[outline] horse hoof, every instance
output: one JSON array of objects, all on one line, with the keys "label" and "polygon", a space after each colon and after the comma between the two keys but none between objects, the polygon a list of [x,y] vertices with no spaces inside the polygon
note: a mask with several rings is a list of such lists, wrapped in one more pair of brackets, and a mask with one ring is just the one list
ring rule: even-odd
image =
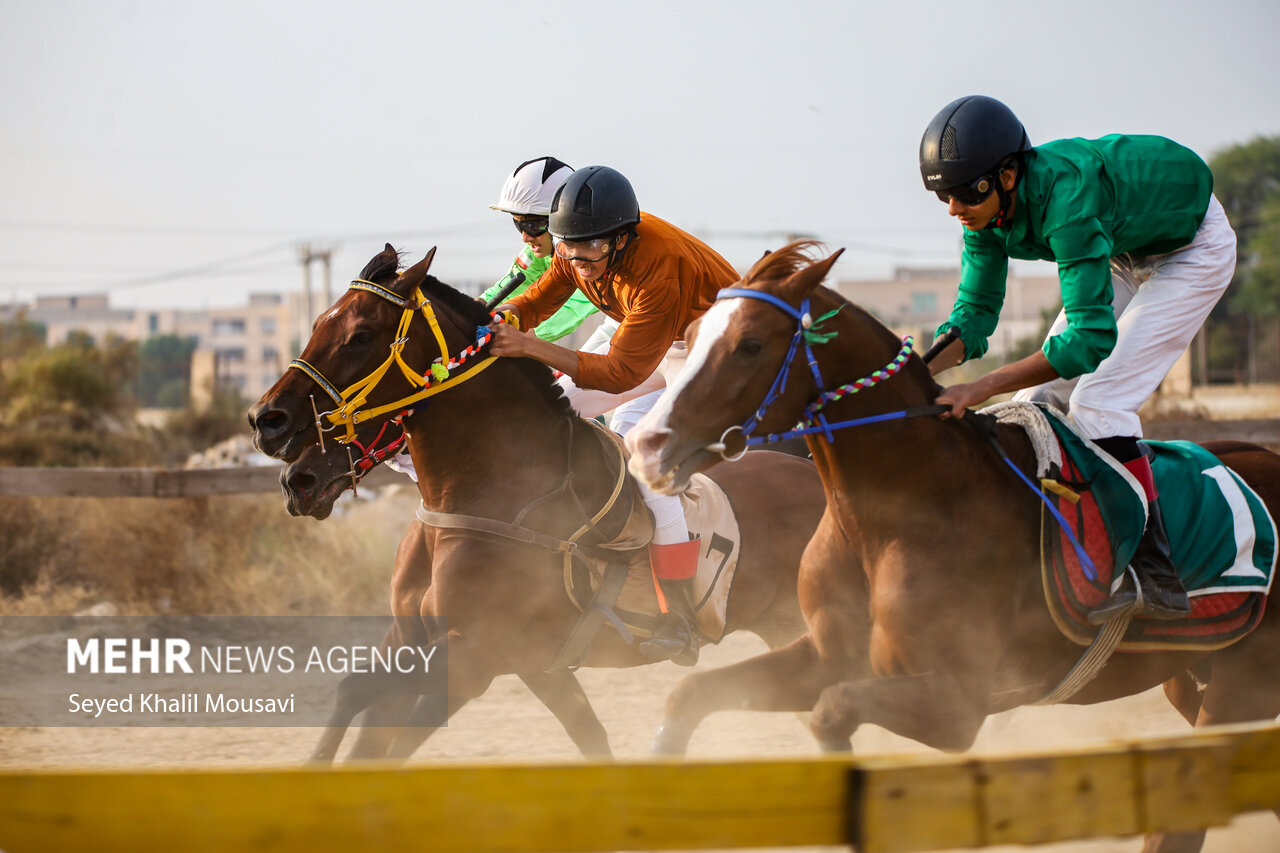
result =
[{"label": "horse hoof", "polygon": [[658,755],[684,755],[687,751],[687,747],[693,732],[692,728],[673,718],[664,718],[656,733],[650,749],[651,754]]}]

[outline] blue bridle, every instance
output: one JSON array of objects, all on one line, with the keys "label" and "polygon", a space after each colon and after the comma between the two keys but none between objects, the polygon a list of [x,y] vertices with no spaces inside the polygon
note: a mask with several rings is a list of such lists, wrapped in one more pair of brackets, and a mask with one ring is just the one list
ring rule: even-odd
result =
[{"label": "blue bridle", "polygon": [[[919,407],[833,423],[829,422],[821,410],[833,395],[826,390],[812,346],[805,336],[814,326],[810,308],[811,300],[806,296],[798,309],[771,293],[743,288],[724,288],[717,293],[717,301],[729,298],[749,298],[767,302],[795,319],[797,326],[779,372],[758,408],[743,424],[729,427],[721,436],[720,441],[709,447],[730,461],[739,458],[750,446],[783,441],[796,437],[821,433],[830,444],[834,439],[833,431],[843,428],[925,414],[934,414],[946,407]],[[796,428],[786,432],[756,436],[752,435],[763,419],[769,406],[785,393],[792,362],[801,346],[818,391],[818,396],[807,406],[804,418]],[[731,457],[724,455],[726,438],[735,430],[742,432],[744,443],[742,452]],[[912,338],[906,335],[900,355],[883,370],[873,374],[891,375],[896,372],[896,366],[911,352]],[[859,391],[868,380],[864,379],[847,386]]]}]

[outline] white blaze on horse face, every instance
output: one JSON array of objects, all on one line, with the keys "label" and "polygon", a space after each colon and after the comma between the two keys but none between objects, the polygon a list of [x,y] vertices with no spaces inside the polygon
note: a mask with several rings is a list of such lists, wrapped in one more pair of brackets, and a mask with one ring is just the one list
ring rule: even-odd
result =
[{"label": "white blaze on horse face", "polygon": [[649,417],[649,424],[653,430],[668,429],[668,421],[676,400],[696,375],[705,367],[718,344],[725,336],[732,323],[732,318],[741,306],[742,299],[717,301],[701,318],[695,343],[681,372],[668,385],[667,391],[661,395]]}]

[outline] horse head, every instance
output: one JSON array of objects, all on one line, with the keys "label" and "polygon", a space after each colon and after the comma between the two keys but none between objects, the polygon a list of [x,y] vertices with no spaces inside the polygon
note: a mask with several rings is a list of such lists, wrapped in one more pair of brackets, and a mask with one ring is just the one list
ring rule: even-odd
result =
[{"label": "horse head", "polygon": [[[320,521],[329,517],[337,500],[347,489],[352,488],[367,471],[361,470],[357,453],[350,453],[347,448],[331,446],[324,448],[319,444],[311,444],[303,449],[296,459],[281,471],[280,481],[287,511],[293,516],[308,516]],[[371,469],[377,463],[369,463]]]},{"label": "horse head", "polygon": [[397,333],[397,324],[415,290],[425,281],[435,250],[403,273],[398,273],[398,254],[389,244],[363,268],[360,277],[329,309],[314,321],[311,337],[301,355],[249,411],[248,416],[256,448],[271,456],[293,462],[306,447],[321,440],[322,415],[342,406],[342,390],[374,372],[384,361]]},{"label": "horse head", "polygon": [[[816,241],[796,241],[761,258],[735,287],[722,290],[715,304],[690,327],[687,366],[628,437],[632,472],[659,491],[675,492],[685,487],[693,473],[736,456],[766,435],[791,430],[834,384],[850,373],[869,373],[886,364],[902,343],[868,314],[820,285],[841,251],[816,260]],[[826,369],[817,365],[819,351]]]},{"label": "horse head", "polygon": [[[547,408],[557,421],[571,414],[546,365],[526,359],[497,360],[484,349],[492,317],[481,303],[428,275],[435,250],[409,269],[397,274],[398,255],[389,244],[364,269],[345,294],[315,322],[311,338],[304,351],[248,413],[259,449],[292,463],[281,477],[290,513],[325,518],[339,494],[390,453],[406,450],[409,442],[405,424],[421,424],[428,401],[441,419],[434,422],[437,431],[445,418],[465,427],[468,438],[484,442],[489,431],[529,428],[533,410]],[[499,399],[503,402],[497,409],[508,419],[489,417]],[[507,366],[487,369],[499,360]]]}]

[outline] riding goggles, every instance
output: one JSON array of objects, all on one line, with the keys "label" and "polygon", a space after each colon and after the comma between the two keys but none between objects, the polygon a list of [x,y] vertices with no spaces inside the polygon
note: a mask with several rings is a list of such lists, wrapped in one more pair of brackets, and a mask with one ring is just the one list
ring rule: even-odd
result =
[{"label": "riding goggles", "polygon": [[595,263],[606,259],[612,251],[613,241],[611,237],[605,237],[582,241],[568,241],[558,238],[553,238],[555,253],[558,257],[567,261],[576,261],[590,263]]},{"label": "riding goggles", "polygon": [[547,217],[534,218],[521,220],[513,218],[513,222],[517,230],[522,233],[535,237],[539,236],[547,231],[549,222]]},{"label": "riding goggles", "polygon": [[981,175],[969,184],[963,184],[941,190],[936,190],[936,194],[941,201],[948,203],[953,199],[963,205],[972,207],[980,204],[987,199],[996,188],[996,180],[994,175]]}]

